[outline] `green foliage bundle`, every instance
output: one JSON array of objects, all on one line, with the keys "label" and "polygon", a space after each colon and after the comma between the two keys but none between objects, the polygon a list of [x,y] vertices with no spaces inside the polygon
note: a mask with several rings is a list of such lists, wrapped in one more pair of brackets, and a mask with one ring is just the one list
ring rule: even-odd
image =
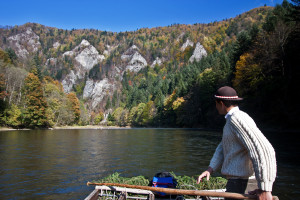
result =
[{"label": "green foliage bundle", "polygon": [[204,178],[198,185],[197,182],[196,182],[199,175],[193,176],[192,177],[188,176],[176,176],[173,172],[172,174],[177,181],[178,185],[177,186],[178,189],[195,190],[206,190],[221,189],[225,188],[227,181],[225,178],[219,177],[210,177],[210,180],[208,181]]},{"label": "green foliage bundle", "polygon": [[106,177],[99,180],[96,180],[92,182],[103,183],[111,183],[128,184],[133,185],[148,186],[150,182],[149,181],[148,179],[143,176],[138,176],[129,178],[120,176],[121,174],[117,172],[114,173]]},{"label": "green foliage bundle", "polygon": [[[210,181],[204,180],[199,184],[196,183],[196,178],[198,178],[198,175],[193,177],[185,176],[176,176],[173,172],[172,174],[173,176],[176,180],[178,184],[177,185],[177,189],[198,190],[222,189],[226,187],[227,180],[221,177],[210,177]],[[117,172],[114,173],[102,179],[93,181],[95,183],[114,183],[125,184],[134,185],[145,186],[149,186],[150,180],[147,178],[143,176],[138,176],[129,178],[121,176],[121,174]]]}]

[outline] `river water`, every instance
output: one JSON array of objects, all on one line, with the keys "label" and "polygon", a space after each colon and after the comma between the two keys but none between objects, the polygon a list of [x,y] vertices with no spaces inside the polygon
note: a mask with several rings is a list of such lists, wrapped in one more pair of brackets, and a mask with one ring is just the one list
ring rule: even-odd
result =
[{"label": "river water", "polygon": [[[207,131],[192,129],[112,129],[100,130],[87,129],[83,130],[40,130],[4,131],[0,132],[0,200],[13,199],[83,199],[95,188],[86,186],[87,182],[99,179],[118,171],[123,176],[129,177],[141,175],[151,178],[155,173],[163,171],[171,171],[178,175],[186,175],[191,176],[200,174],[206,168],[213,153],[221,138],[221,132]],[[297,133],[277,133],[267,132],[266,135],[273,145],[277,155],[278,175],[273,190],[273,195],[277,195],[281,200],[288,199],[299,199],[300,193],[300,178],[299,143],[296,139]]]}]

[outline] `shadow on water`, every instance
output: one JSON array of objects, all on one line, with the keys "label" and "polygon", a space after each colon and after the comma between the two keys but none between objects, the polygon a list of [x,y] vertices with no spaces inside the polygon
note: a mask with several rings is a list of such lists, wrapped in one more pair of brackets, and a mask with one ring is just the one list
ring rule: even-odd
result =
[{"label": "shadow on water", "polygon": [[300,191],[300,161],[299,157],[300,153],[300,147],[299,143],[297,139],[298,139],[299,132],[272,132],[264,132],[266,136],[270,141],[274,147],[276,152],[277,166],[277,177],[274,185],[273,190],[276,191],[276,195],[280,197],[280,199],[299,199]]},{"label": "shadow on water", "polygon": [[[0,199],[83,199],[92,191],[94,187],[87,187],[85,182],[99,179],[118,171],[123,176],[131,177],[141,175],[151,178],[156,173],[162,171],[171,171],[178,175],[186,175],[191,176],[199,174],[206,169],[212,155],[221,139],[221,132],[193,129],[115,129],[111,130],[43,130],[21,131],[0,132],[0,158],[1,162],[0,169]],[[299,195],[300,176],[299,163],[299,146],[294,133],[277,133],[267,132],[266,135],[273,145],[276,151],[278,164],[278,176],[274,186],[274,194],[283,199],[296,199]]]}]

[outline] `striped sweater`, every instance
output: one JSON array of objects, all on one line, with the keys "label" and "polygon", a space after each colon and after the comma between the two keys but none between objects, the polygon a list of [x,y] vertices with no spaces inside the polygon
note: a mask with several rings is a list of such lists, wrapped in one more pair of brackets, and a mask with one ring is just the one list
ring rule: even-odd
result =
[{"label": "striped sweater", "polygon": [[235,107],[233,113],[226,118],[226,123],[223,130],[223,135],[221,143],[218,146],[210,163],[210,167],[215,171],[220,168],[222,174],[228,177],[247,178],[255,174],[259,189],[266,191],[272,191],[272,185],[275,180],[277,168],[276,167],[276,161],[275,152],[272,146],[262,133],[257,127],[254,121],[249,115]]}]

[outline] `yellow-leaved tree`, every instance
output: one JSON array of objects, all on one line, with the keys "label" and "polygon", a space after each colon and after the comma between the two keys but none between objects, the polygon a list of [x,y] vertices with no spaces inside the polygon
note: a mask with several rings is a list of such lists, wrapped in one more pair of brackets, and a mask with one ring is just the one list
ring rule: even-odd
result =
[{"label": "yellow-leaved tree", "polygon": [[262,80],[264,76],[263,77],[262,69],[259,64],[255,63],[255,61],[253,55],[249,53],[244,53],[246,54],[241,55],[239,60],[237,61],[236,65],[236,69],[235,76],[233,80],[233,87],[237,89],[241,95],[248,93],[250,91],[256,90],[257,87]]},{"label": "yellow-leaved tree", "polygon": [[25,104],[24,121],[24,125],[27,127],[48,127],[49,125],[46,113],[47,105],[46,99],[45,98],[43,94],[42,85],[38,77],[33,73],[29,73],[24,82]]},{"label": "yellow-leaved tree", "polygon": [[74,119],[74,123],[77,124],[79,123],[81,111],[80,110],[80,104],[78,99],[75,93],[73,92],[72,92],[68,94],[67,97],[69,101],[69,108],[73,111]]}]

